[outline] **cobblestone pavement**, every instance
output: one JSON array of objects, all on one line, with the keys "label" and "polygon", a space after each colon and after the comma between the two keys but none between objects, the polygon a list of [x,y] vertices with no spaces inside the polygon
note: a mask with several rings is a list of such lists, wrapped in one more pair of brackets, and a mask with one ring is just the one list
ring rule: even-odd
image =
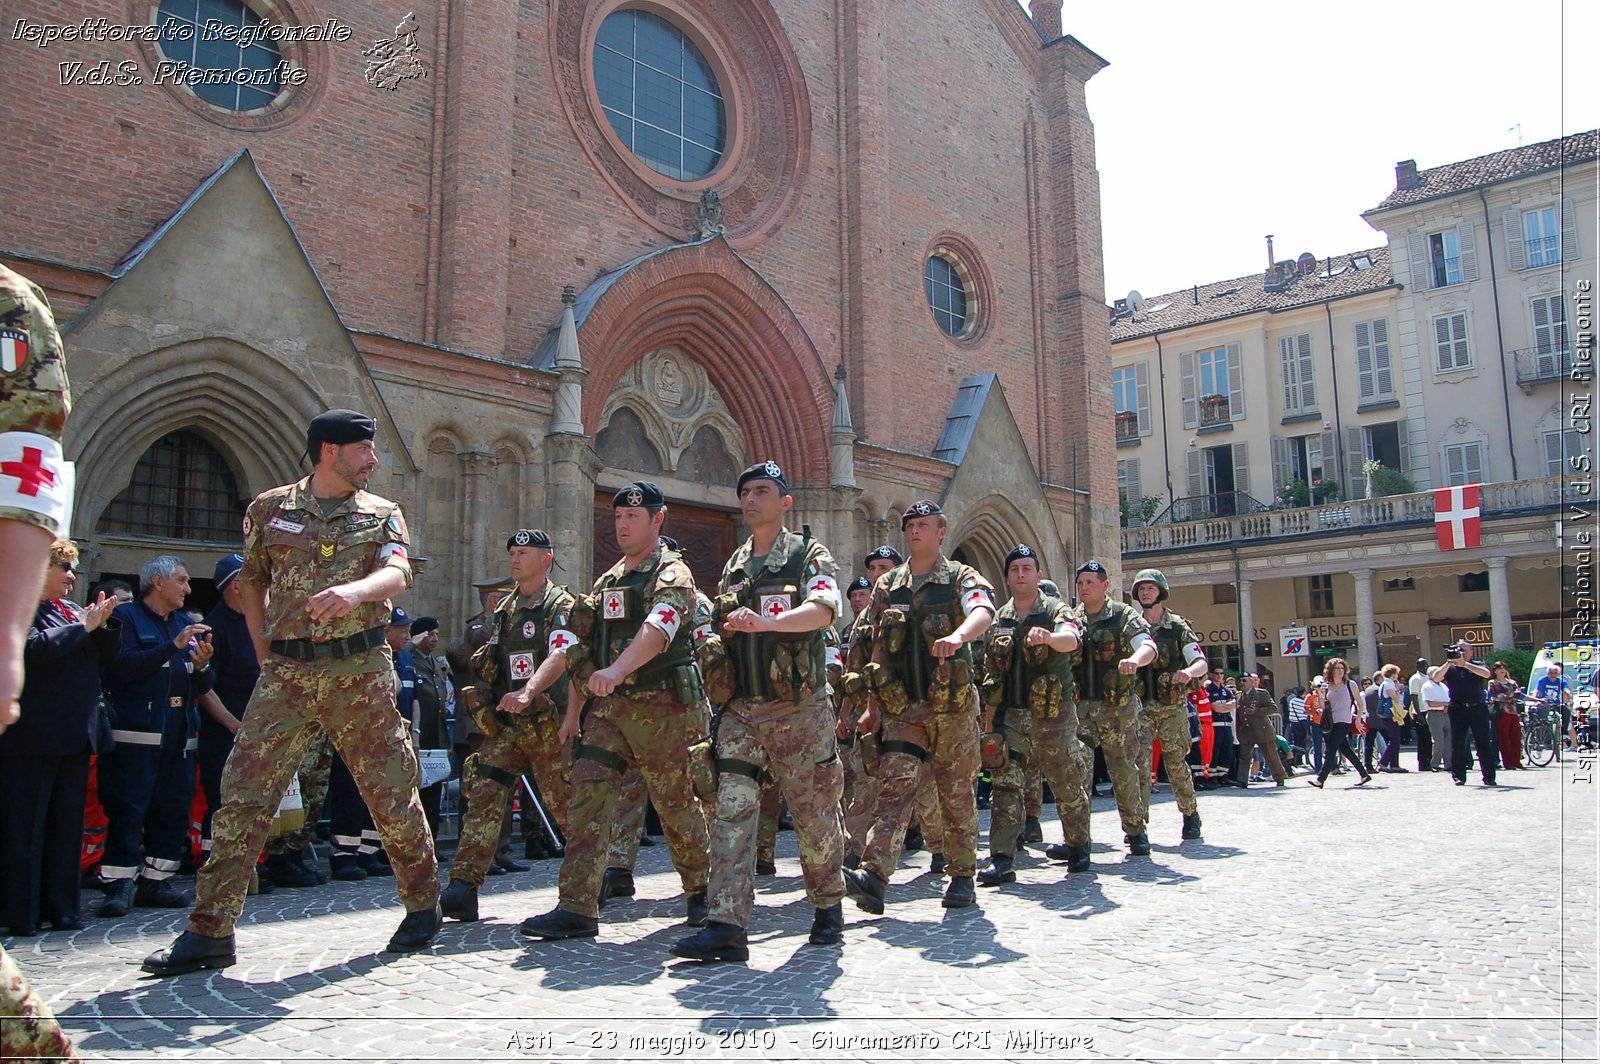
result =
[{"label": "cobblestone pavement", "polygon": [[907,856],[883,917],[868,917],[846,902],[847,938],[843,949],[807,946],[809,919],[790,833],[780,836],[779,876],[760,881],[748,965],[679,963],[665,952],[682,935],[683,903],[663,845],[641,851],[638,898],[608,905],[598,940],[527,944],[516,923],[555,904],[555,862],[487,881],[481,924],[448,923],[432,952],[402,957],[378,953],[400,918],[389,879],[249,898],[239,932],[239,965],[164,981],[142,977],[137,965],[181,928],[182,913],[145,910],[77,932],[6,942],[91,1059],[411,1060],[900,1059],[947,1060],[1594,1060],[1596,1055],[1596,785],[1571,764],[1501,775],[1502,788],[1453,787],[1445,774],[1387,775],[1359,791],[1338,776],[1320,793],[1302,779],[1200,795],[1206,839],[1179,845],[1179,816],[1168,794],[1156,794],[1150,859],[1125,858],[1110,800],[1096,800],[1093,873],[1074,877],[1036,854],[1020,861],[1018,883],[980,893],[980,908],[946,912],[925,854]]}]

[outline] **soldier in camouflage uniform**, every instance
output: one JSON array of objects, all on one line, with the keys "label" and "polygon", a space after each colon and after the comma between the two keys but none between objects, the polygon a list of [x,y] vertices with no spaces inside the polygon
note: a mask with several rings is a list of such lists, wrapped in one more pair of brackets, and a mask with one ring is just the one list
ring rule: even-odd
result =
[{"label": "soldier in camouflage uniform", "polygon": [[[1208,667],[1194,631],[1184,618],[1163,606],[1169,592],[1166,578],[1159,569],[1144,569],[1135,575],[1132,591],[1157,647],[1155,661],[1142,672],[1144,683],[1144,710],[1148,729],[1158,735],[1162,745],[1162,758],[1182,820],[1182,839],[1193,840],[1201,838],[1201,822],[1192,775],[1186,759],[1191,746],[1186,693],[1191,685],[1207,676]],[[1152,740],[1141,741],[1139,766],[1143,809],[1148,823],[1153,746]]]},{"label": "soldier in camouflage uniform", "polygon": [[747,930],[753,904],[753,874],[762,778],[773,777],[790,807],[807,894],[816,910],[809,941],[826,946],[842,942],[843,842],[840,815],[842,776],[826,674],[826,629],[842,610],[835,563],[828,549],[805,530],[798,535],[784,526],[784,516],[794,504],[780,465],[771,460],[749,467],[736,483],[744,519],[753,534],[726,562],[715,601],[714,626],[721,637],[725,659],[706,672],[708,693],[721,708],[714,736],[718,807],[712,827],[709,919],[703,930],[671,947],[672,955],[697,960],[748,960]]},{"label": "soldier in camouflage uniform", "polygon": [[1101,562],[1091,560],[1078,568],[1076,582],[1079,600],[1072,619],[1080,627],[1083,646],[1076,668],[1079,719],[1103,751],[1113,785],[1126,842],[1133,856],[1147,856],[1150,851],[1141,799],[1138,750],[1142,710],[1137,672],[1155,659],[1156,647],[1141,613],[1121,601],[1108,599],[1109,577]]},{"label": "soldier in camouflage uniform", "polygon": [[880,712],[884,720],[878,773],[883,785],[859,870],[846,870],[846,887],[858,906],[870,913],[882,913],[887,884],[897,864],[922,761],[931,763],[943,818],[944,852],[950,879],[942,904],[949,909],[975,904],[977,813],[974,785],[979,767],[977,694],[970,642],[982,636],[995,618],[991,584],[972,567],[948,560],[941,551],[948,525],[939,504],[919,499],[901,517],[911,558],[876,581],[870,615],[874,631],[873,655],[864,679],[874,698],[860,722],[864,731],[877,732]]},{"label": "soldier in camouflage uniform", "polygon": [[[71,401],[61,341],[47,300],[41,288],[0,264],[0,636],[0,732],[18,719],[23,675],[23,644],[38,601],[52,541],[67,536],[73,496],[72,467],[63,457],[60,439]],[[0,947],[0,1057],[51,1057],[78,1061],[71,1043],[10,957]]]},{"label": "soldier in camouflage uniform", "polygon": [[363,490],[377,463],[374,419],[353,411],[333,410],[313,418],[306,437],[314,472],[296,484],[270,489],[249,505],[245,520],[244,607],[263,668],[224,774],[222,808],[215,814],[213,855],[200,872],[188,928],[171,947],[146,958],[144,970],[161,976],[234,964],[234,924],[275,808],[318,725],[326,731],[360,787],[394,867],[398,895],[408,912],[387,947],[407,953],[429,946],[440,926],[436,857],[418,792],[418,764],[405,721],[397,713],[393,659],[384,635],[393,596],[411,585],[407,530],[399,506]]},{"label": "soldier in camouflage uniform", "polygon": [[1013,597],[1000,609],[985,642],[985,730],[984,756],[993,778],[990,837],[991,866],[978,872],[977,882],[988,887],[1015,881],[1014,858],[1025,830],[1027,766],[1038,762],[1041,748],[1031,742],[1035,732],[1051,726],[1052,772],[1059,777],[1067,810],[1080,799],[1085,821],[1089,807],[1080,779],[1059,763],[1067,757],[1058,749],[1060,729],[1070,722],[1071,733],[1077,732],[1073,702],[1072,653],[1079,648],[1079,632],[1066,602],[1039,594],[1040,569],[1037,551],[1023,543],[1007,554],[1005,561],[1006,580]]},{"label": "soldier in camouflage uniform", "polygon": [[565,650],[577,641],[569,627],[574,597],[566,587],[549,582],[547,573],[554,562],[551,538],[541,529],[520,529],[507,539],[511,575],[518,586],[495,607],[488,641],[471,656],[478,681],[461,692],[462,702],[484,737],[477,751],[467,758],[461,775],[468,810],[440,909],[445,916],[467,922],[478,920],[478,893],[498,847],[506,807],[523,771],[531,769],[547,808],[562,832],[566,832],[570,788],[564,776],[565,743],[557,737],[566,702]]},{"label": "soldier in camouflage uniform", "polygon": [[868,617],[872,590],[871,580],[859,578],[850,585],[849,596],[855,616],[842,641],[843,668],[840,683],[838,734],[840,738],[845,771],[845,794],[843,824],[846,845],[845,868],[858,868],[873,809],[879,790],[875,764],[869,769],[866,763],[867,751],[857,732],[857,719],[864,710],[869,695],[864,686],[863,671],[871,658],[871,628]]},{"label": "soldier in camouflage uniform", "polygon": [[700,927],[706,919],[709,854],[706,819],[692,781],[689,750],[708,739],[709,719],[693,650],[694,583],[691,571],[679,555],[658,541],[667,506],[658,485],[636,481],[619,490],[613,500],[616,536],[624,557],[596,581],[594,591],[573,610],[572,629],[580,644],[565,651],[570,680],[568,709],[558,737],[576,737],[567,849],[560,875],[560,901],[553,911],[523,921],[521,933],[542,940],[593,936],[598,933],[598,902],[620,780],[631,765],[639,767],[655,805],[687,897],[687,923]]}]

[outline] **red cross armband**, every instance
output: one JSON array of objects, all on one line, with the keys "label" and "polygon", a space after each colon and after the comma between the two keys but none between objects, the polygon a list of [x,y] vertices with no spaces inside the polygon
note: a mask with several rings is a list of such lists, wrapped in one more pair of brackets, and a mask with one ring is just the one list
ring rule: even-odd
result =
[{"label": "red cross armband", "polygon": [[962,606],[963,616],[970,616],[976,609],[983,608],[988,609],[991,613],[995,612],[994,601],[987,589],[979,588],[972,588],[964,593],[962,597]]},{"label": "red cross armband", "polygon": [[682,623],[681,612],[669,604],[663,603],[652,608],[644,622],[658,629],[665,637],[668,644],[672,642],[680,628]]},{"label": "red cross armband", "polygon": [[822,602],[837,617],[841,610],[840,593],[835,578],[825,574],[817,574],[808,578],[805,587],[803,602]]},{"label": "red cross armband", "polygon": [[47,436],[25,431],[0,432],[0,518],[22,520],[46,529],[59,538],[67,534],[73,501],[75,476],[73,463],[66,461],[59,442]]},{"label": "red cross armband", "polygon": [[547,651],[549,655],[562,654],[578,640],[573,633],[563,628],[554,628],[548,638]]}]

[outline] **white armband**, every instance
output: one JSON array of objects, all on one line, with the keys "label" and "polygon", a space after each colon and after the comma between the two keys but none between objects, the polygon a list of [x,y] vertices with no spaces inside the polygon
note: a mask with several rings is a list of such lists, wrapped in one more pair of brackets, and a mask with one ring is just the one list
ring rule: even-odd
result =
[{"label": "white armband", "polygon": [[22,431],[0,432],[0,510],[21,511],[41,518],[34,523],[49,528],[58,538],[68,533],[74,492],[75,470],[73,463],[66,461],[59,442],[41,434]]},{"label": "white armband", "polygon": [[692,634],[692,641],[697,649],[705,644],[704,643],[714,635],[714,630],[711,622],[703,622],[695,627]]},{"label": "white armband", "polygon": [[842,668],[842,659],[840,651],[837,647],[829,646],[825,648],[825,666],[829,668],[839,667]]},{"label": "white armband", "polygon": [[969,616],[976,610],[981,608],[989,610],[992,614],[996,612],[993,600],[989,591],[982,588],[974,588],[964,593],[962,600],[963,616]]},{"label": "white armband", "polygon": [[1142,647],[1146,645],[1154,645],[1153,638],[1147,633],[1138,633],[1131,638],[1131,648],[1135,653]]},{"label": "white armband", "polygon": [[393,560],[397,559],[403,563],[409,564],[408,552],[405,544],[397,542],[390,542],[383,545],[378,552],[377,559],[380,566],[386,565]]},{"label": "white armband", "polygon": [[1057,636],[1070,634],[1081,643],[1082,641],[1082,629],[1071,620],[1062,622],[1052,633]]},{"label": "white armband", "polygon": [[575,635],[566,629],[556,628],[549,635],[547,646],[548,654],[564,653],[568,647],[577,642]]},{"label": "white armband", "polygon": [[836,618],[841,611],[841,597],[836,581],[832,576],[820,574],[810,578],[806,586],[802,604],[815,601],[823,603]]},{"label": "white armband", "polygon": [[1186,665],[1191,665],[1198,661],[1204,660],[1204,655],[1197,644],[1193,643],[1188,643],[1182,649]]},{"label": "white armband", "polygon": [[682,619],[678,610],[670,605],[663,603],[654,607],[648,614],[643,623],[653,626],[664,635],[668,644],[672,642],[681,627]]}]

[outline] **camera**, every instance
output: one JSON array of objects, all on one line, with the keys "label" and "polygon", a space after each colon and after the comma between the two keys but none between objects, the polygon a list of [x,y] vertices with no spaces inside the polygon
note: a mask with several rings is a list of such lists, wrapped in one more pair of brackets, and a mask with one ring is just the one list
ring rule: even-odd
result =
[{"label": "camera", "polygon": [[1462,646],[1458,643],[1451,643],[1444,646],[1444,656],[1446,660],[1460,660],[1463,656]]}]

